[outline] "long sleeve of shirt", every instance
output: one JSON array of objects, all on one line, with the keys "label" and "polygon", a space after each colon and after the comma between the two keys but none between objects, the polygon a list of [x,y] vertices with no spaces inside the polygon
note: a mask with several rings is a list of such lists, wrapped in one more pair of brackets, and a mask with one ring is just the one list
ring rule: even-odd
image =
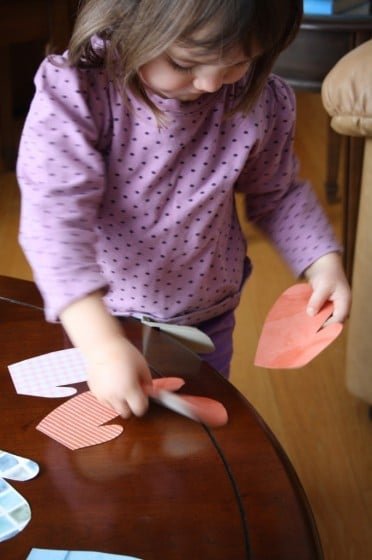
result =
[{"label": "long sleeve of shirt", "polygon": [[149,316],[156,320],[185,324],[195,324],[236,307],[247,271],[246,244],[235,209],[234,194],[236,189],[245,193],[247,214],[272,240],[297,275],[322,255],[339,248],[326,218],[309,185],[297,179],[297,163],[291,151],[295,111],[292,91],[278,77],[271,77],[259,101],[250,114],[224,118],[240,91],[241,84],[227,85],[215,94],[204,95],[196,101],[184,103],[150,94],[154,103],[164,112],[166,125],[160,128],[150,108],[127,91],[126,103],[108,79],[104,69],[78,69],[69,67],[60,56],[42,63],[35,79],[36,90],[21,138],[17,174],[22,194],[20,240],[44,299],[47,320],[56,321],[61,311],[72,302],[98,289],[106,290],[105,302],[114,315]]},{"label": "long sleeve of shirt", "polygon": [[[106,133],[104,115],[105,96],[94,98],[94,81],[96,76],[88,71],[80,73],[68,72],[68,84],[64,82],[67,73],[61,68],[46,62],[40,69],[35,80],[37,93],[30,109],[22,138],[17,168],[18,180],[22,190],[20,241],[32,266],[35,279],[46,301],[47,316],[55,320],[59,310],[66,304],[108,284],[102,273],[96,256],[97,235],[94,227],[105,187],[106,175],[104,159],[100,150],[104,149]],[[68,88],[68,102],[64,102],[64,93]],[[91,91],[86,87],[89,83]]]},{"label": "long sleeve of shirt", "polygon": [[266,132],[256,144],[237,182],[237,190],[245,193],[246,216],[265,233],[288,264],[296,276],[300,275],[303,271],[323,254],[342,250],[332,233],[328,218],[309,182],[300,180],[298,176],[298,162],[293,152],[293,145],[295,121],[295,97],[293,91],[277,77],[273,76],[259,103],[266,110],[261,112],[261,125]]}]

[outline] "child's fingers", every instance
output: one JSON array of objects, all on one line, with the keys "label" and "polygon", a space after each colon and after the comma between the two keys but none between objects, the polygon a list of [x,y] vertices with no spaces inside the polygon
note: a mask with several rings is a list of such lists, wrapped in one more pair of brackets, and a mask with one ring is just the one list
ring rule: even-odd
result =
[{"label": "child's fingers", "polygon": [[109,406],[115,410],[122,418],[129,419],[132,414],[131,408],[130,407],[126,401],[120,400],[116,400],[111,402],[105,401],[104,405],[105,404]]},{"label": "child's fingers", "polygon": [[149,404],[149,400],[147,395],[143,390],[139,383],[138,385],[128,388],[125,394],[125,399],[116,398],[113,404],[115,409],[122,417],[127,418],[133,413],[136,416],[143,416],[146,412],[148,408]]},{"label": "child's fingers", "polygon": [[341,293],[329,294],[329,291],[318,289],[313,291],[307,306],[307,313],[311,316],[315,316],[322,308],[325,303],[329,300],[331,300],[333,304],[333,311],[331,316],[326,322],[326,324],[330,324],[338,322],[341,323],[345,321],[348,315],[350,304],[349,292]]},{"label": "child's fingers", "polygon": [[149,403],[148,401],[148,397],[142,393],[140,394],[136,394],[130,397],[128,397],[127,403],[134,415],[139,416],[143,416],[146,412],[148,408]]},{"label": "child's fingers", "polygon": [[343,299],[338,299],[333,302],[334,303],[334,307],[332,315],[328,322],[329,324],[337,322],[342,323],[347,319],[348,315],[349,308],[349,304],[347,300]]},{"label": "child's fingers", "polygon": [[115,393],[103,391],[101,387],[97,390],[88,383],[90,390],[98,401],[112,409],[120,416],[126,419],[130,417],[133,414],[137,416],[143,416],[146,412],[148,408],[148,397],[139,383],[125,386],[124,390],[118,391]]},{"label": "child's fingers", "polygon": [[309,299],[306,310],[309,315],[314,316],[320,311],[323,306],[328,300],[330,295],[328,291],[324,289],[318,288],[319,289],[314,289]]}]

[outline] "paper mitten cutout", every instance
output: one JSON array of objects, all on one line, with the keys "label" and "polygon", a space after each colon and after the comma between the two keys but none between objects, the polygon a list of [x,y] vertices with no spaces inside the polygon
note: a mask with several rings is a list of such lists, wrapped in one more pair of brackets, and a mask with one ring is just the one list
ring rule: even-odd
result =
[{"label": "paper mitten cutout", "polygon": [[[23,530],[31,518],[31,510],[27,501],[9,484],[2,478],[0,478],[0,542],[13,537]],[[19,481],[25,481],[33,478],[39,473],[39,466],[34,461],[0,450],[0,476]]]},{"label": "paper mitten cutout", "polygon": [[27,501],[9,484],[4,480],[0,478],[0,542],[12,538],[24,529],[31,519],[31,510]]},{"label": "paper mitten cutout", "polygon": [[[82,382],[87,380],[86,367],[80,351],[75,348],[71,348],[42,355],[9,365],[8,367],[13,383],[18,394],[53,398],[64,397],[68,397],[76,394],[76,388],[65,386],[69,384]],[[183,379],[176,377],[154,379],[154,383],[162,384],[163,388],[172,391],[178,390],[184,383]]]},{"label": "paper mitten cutout", "polygon": [[18,394],[53,398],[60,397],[67,397],[76,394],[76,389],[65,385],[86,381],[87,377],[85,365],[83,358],[79,350],[75,348],[72,348],[49,353],[9,365],[8,367],[13,383]]},{"label": "paper mitten cutout", "polygon": [[213,399],[205,397],[190,395],[178,395],[189,407],[192,414],[201,422],[212,428],[220,427],[226,425],[228,421],[228,415],[226,410],[222,403]]},{"label": "paper mitten cutout", "polygon": [[153,385],[154,389],[158,390],[177,391],[182,387],[185,383],[184,379],[177,377],[165,377],[163,378],[157,378],[153,379]]},{"label": "paper mitten cutout", "polygon": [[153,387],[147,389],[148,395],[159,404],[195,421],[204,423],[210,427],[219,427],[225,425],[228,420],[228,415],[226,409],[220,402],[210,398],[192,395],[176,394],[170,391],[158,384],[153,384]]},{"label": "paper mitten cutout", "polygon": [[308,284],[296,284],[285,291],[278,299],[267,315],[259,341],[255,357],[254,364],[261,367],[282,369],[287,368],[297,368],[305,366],[332,342],[342,331],[343,325],[339,323],[333,323],[322,328],[322,326],[332,313],[333,307],[332,302],[326,303],[317,315],[312,317],[307,314],[306,309],[312,290]]},{"label": "paper mitten cutout", "polygon": [[18,456],[0,449],[0,477],[18,481],[25,481],[33,478],[39,473],[39,465],[30,459]]},{"label": "paper mitten cutout", "polygon": [[141,560],[141,559],[130,556],[105,553],[88,551],[68,551],[62,550],[40,549],[33,548],[28,556],[26,560]]},{"label": "paper mitten cutout", "polygon": [[55,409],[48,415],[37,425],[37,429],[72,450],[107,442],[119,436],[123,431],[122,425],[101,425],[119,416],[116,411],[100,403],[89,390],[70,399]]}]

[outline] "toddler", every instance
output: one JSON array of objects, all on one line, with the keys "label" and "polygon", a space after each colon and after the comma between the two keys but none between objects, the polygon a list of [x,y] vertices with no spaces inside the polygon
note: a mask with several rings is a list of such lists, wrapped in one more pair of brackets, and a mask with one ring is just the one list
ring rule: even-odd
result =
[{"label": "toddler", "polygon": [[144,414],[148,404],[146,385],[151,385],[151,375],[144,356],[128,341],[117,317],[128,316],[197,327],[210,336],[217,350],[205,358],[227,377],[233,346],[234,310],[252,268],[233,199],[236,192],[244,193],[247,217],[267,235],[297,276],[304,274],[313,289],[307,311],[314,315],[328,299],[334,301],[333,321],[344,321],[350,307],[350,291],[340,262],[340,247],[310,185],[297,177],[298,165],[293,153],[295,94],[282,79],[269,73],[277,56],[294,38],[302,18],[302,0],[87,0],[80,11],[67,53],[48,56],[42,63],[35,78],[36,90],[22,135],[16,172],[22,194],[20,240],[45,303],[46,318],[50,321],[60,320],[73,343],[80,348],[87,362],[89,387],[96,397],[123,416]]}]

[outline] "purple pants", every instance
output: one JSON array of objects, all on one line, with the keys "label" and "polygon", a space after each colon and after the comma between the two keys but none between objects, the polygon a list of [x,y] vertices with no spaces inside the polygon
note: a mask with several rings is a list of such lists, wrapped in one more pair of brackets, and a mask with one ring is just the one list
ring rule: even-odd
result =
[{"label": "purple pants", "polygon": [[230,366],[233,350],[233,334],[235,323],[234,311],[232,310],[212,319],[203,322],[196,325],[194,325],[211,338],[215,346],[215,351],[210,353],[200,354],[200,357],[226,378],[229,379]]}]

